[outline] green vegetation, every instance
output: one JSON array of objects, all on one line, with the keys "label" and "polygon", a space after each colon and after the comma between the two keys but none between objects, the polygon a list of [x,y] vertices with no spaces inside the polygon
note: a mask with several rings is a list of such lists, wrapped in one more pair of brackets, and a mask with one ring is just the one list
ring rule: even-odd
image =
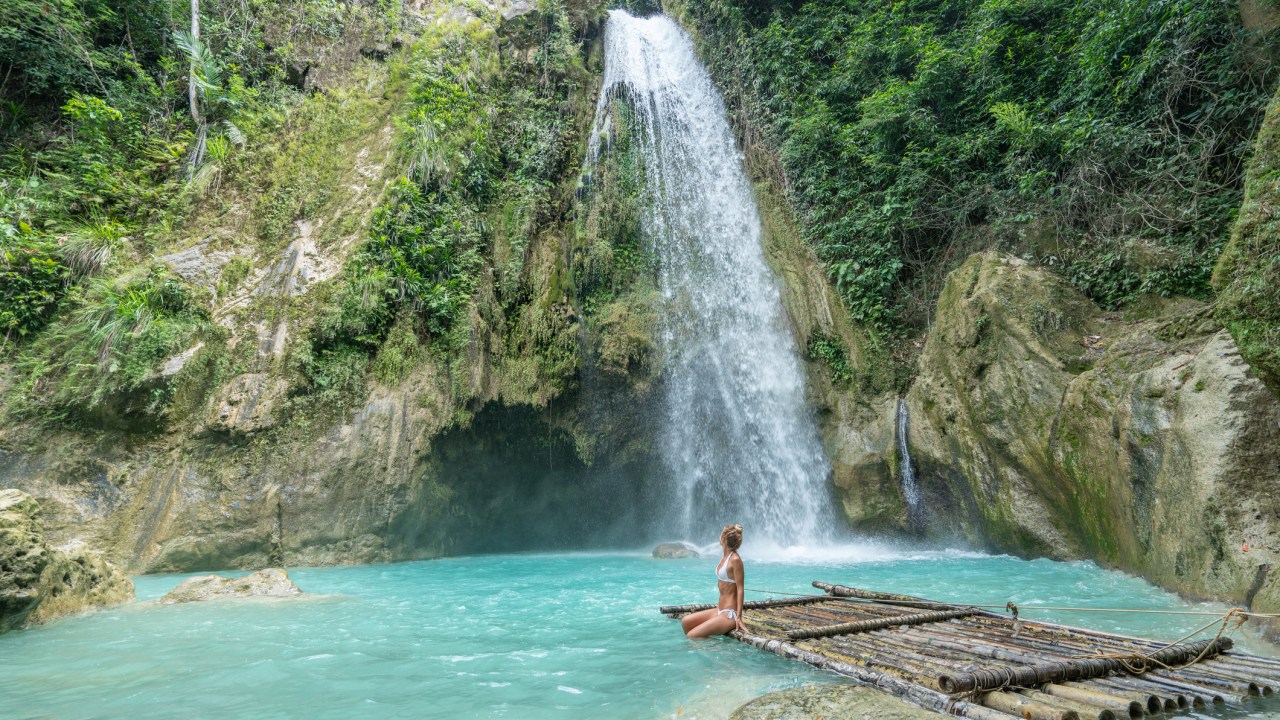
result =
[{"label": "green vegetation", "polygon": [[582,199],[577,210],[573,248],[572,274],[577,300],[589,328],[596,334],[597,367],[628,380],[635,389],[644,389],[659,371],[656,335],[658,319],[656,300],[657,258],[641,227],[647,198],[644,161],[635,144],[634,110],[625,91],[609,99],[610,132],[595,139],[599,144],[598,153],[583,180]]},{"label": "green vegetation", "polygon": [[1242,27],[1235,4],[1208,0],[1124,0],[1102,4],[1047,0],[899,0],[874,4],[831,0],[769,4],[748,0],[687,0],[678,10],[694,25],[714,73],[778,153],[801,224],[856,319],[889,329],[923,325],[946,272],[972,251],[996,245],[1058,270],[1098,302],[1111,308],[1147,293],[1209,296],[1209,274],[1241,198],[1242,162],[1276,75],[1277,37],[1253,36]]},{"label": "green vegetation", "polygon": [[1214,271],[1214,283],[1220,292],[1216,313],[1230,331],[1245,358],[1271,388],[1280,392],[1280,218],[1276,218],[1276,208],[1280,201],[1280,97],[1273,101],[1257,139],[1249,165],[1245,200],[1229,241]]},{"label": "green vegetation", "polygon": [[830,370],[832,383],[838,387],[847,387],[852,381],[854,377],[854,372],[849,363],[848,350],[845,344],[838,337],[816,332],[809,339],[807,350],[810,361],[822,361]]},{"label": "green vegetation", "polygon": [[369,376],[388,383],[403,378],[427,356],[454,371],[454,396],[464,400],[477,390],[467,385],[478,347],[497,347],[496,357],[488,358],[509,396],[543,404],[565,387],[577,366],[577,344],[565,290],[560,221],[572,199],[572,187],[563,184],[580,156],[579,142],[588,78],[571,10],[556,0],[543,0],[537,14],[522,19],[500,37],[494,30],[501,20],[487,10],[472,8],[478,16],[429,26],[396,63],[393,82],[407,97],[395,120],[397,149],[404,172],[394,180],[372,218],[367,241],[356,255],[311,332],[308,346],[293,355],[309,394],[361,389]]},{"label": "green vegetation", "polygon": [[11,397],[11,409],[21,414],[42,408],[67,421],[110,400],[121,400],[123,405],[107,409],[118,415],[151,413],[168,402],[170,389],[156,369],[162,361],[190,347],[196,337],[211,330],[205,309],[190,296],[187,286],[161,267],[153,267],[145,274],[91,282],[74,290],[75,298],[64,316],[36,339],[33,348],[18,361],[24,384]]},{"label": "green vegetation", "polygon": [[[263,239],[278,239],[288,224],[324,203],[335,164],[350,162],[338,152],[363,114],[350,105],[358,90],[308,95],[315,83],[294,71],[303,68],[333,80],[362,62],[359,49],[389,35],[402,22],[397,8],[384,3],[368,6],[312,0],[285,5],[264,0],[207,0],[201,4],[201,38],[188,35],[190,4],[142,0],[113,3],[33,2],[17,0],[5,5],[6,24],[0,36],[0,222],[0,356],[10,357],[15,377],[7,404],[11,411],[67,421],[91,412],[127,412],[162,416],[186,372],[162,373],[160,364],[203,341],[207,349],[191,367],[222,372],[227,363],[209,354],[223,336],[207,319],[214,298],[157,263],[156,256],[215,224],[214,219],[243,202]],[[253,269],[248,255],[237,254],[213,289],[220,295],[234,291]],[[196,118],[187,98],[190,73],[196,75]],[[306,131],[328,142],[298,142]]]}]

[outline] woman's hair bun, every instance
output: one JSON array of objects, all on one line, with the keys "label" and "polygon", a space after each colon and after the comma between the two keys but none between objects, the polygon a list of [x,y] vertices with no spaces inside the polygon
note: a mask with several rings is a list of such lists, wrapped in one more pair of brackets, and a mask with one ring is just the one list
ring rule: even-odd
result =
[{"label": "woman's hair bun", "polygon": [[731,549],[737,549],[741,544],[742,540],[743,528],[739,523],[732,525],[726,525],[722,531],[721,536],[725,541],[726,545]]}]

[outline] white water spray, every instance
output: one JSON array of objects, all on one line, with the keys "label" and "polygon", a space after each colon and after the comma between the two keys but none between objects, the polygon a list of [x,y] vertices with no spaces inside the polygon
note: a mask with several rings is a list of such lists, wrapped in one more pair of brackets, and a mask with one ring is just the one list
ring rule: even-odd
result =
[{"label": "white water spray", "polygon": [[763,255],[761,223],[750,183],[727,123],[724,105],[688,35],[666,16],[636,18],[623,11],[613,11],[606,26],[604,80],[590,147],[593,160],[600,151],[600,137],[609,133],[609,100],[624,90],[634,112],[633,143],[643,161],[646,186],[644,231],[657,256],[665,396],[659,440],[669,483],[669,525],[661,530],[678,537],[703,538],[717,534],[722,523],[743,523],[752,547],[812,545],[829,543],[833,525],[830,467],[805,400],[803,374],[778,287]]}]

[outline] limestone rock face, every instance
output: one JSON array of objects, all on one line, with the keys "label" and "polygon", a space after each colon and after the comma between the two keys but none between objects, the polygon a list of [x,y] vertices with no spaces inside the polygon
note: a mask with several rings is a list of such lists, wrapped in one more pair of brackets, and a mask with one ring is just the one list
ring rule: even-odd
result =
[{"label": "limestone rock face", "polygon": [[171,604],[233,598],[260,597],[299,597],[303,592],[290,580],[284,569],[268,568],[243,577],[231,578],[215,575],[196,576],[185,580],[162,598],[162,604]]},{"label": "limestone rock face", "polygon": [[94,607],[112,605],[130,600],[133,596],[133,584],[119,569],[96,554],[82,548],[53,549],[46,544],[39,503],[19,489],[0,490],[0,633],[28,622],[39,623]]},{"label": "limestone rock face", "polygon": [[915,707],[875,689],[863,686],[842,684],[805,686],[767,694],[740,707],[730,716],[730,720],[812,720],[816,718],[859,718],[865,720],[929,720],[938,718],[937,714]]},{"label": "limestone rock face", "polygon": [[244,373],[234,379],[221,389],[211,408],[206,427],[213,431],[237,435],[246,435],[270,428],[275,424],[273,412],[284,399],[288,386],[284,379],[265,373]]},{"label": "limestone rock face", "polygon": [[43,531],[39,518],[39,505],[34,499],[21,491],[9,489],[0,491],[0,633],[22,623],[41,600],[38,591],[41,576],[50,560],[43,540]]},{"label": "limestone rock face", "polygon": [[920,376],[907,397],[912,421],[908,438],[935,533],[958,533],[999,550],[1063,558],[1089,558],[1130,571],[1188,595],[1267,605],[1278,594],[1268,569],[1280,554],[1280,402],[1251,371],[1207,307],[1190,301],[1162,301],[1124,314],[1104,312],[1059,279],[1016,258],[988,252],[972,257],[947,278],[935,324],[920,360]]},{"label": "limestone rock face", "polygon": [[695,558],[700,556],[698,552],[687,546],[681,543],[664,543],[655,547],[651,555],[657,559],[672,559]]},{"label": "limestone rock face", "polygon": [[891,394],[881,394],[870,402],[855,400],[847,394],[831,393],[828,417],[823,422],[824,437],[831,457],[834,485],[843,515],[853,528],[865,532],[879,532],[903,529],[906,524],[906,505],[900,492],[898,475],[894,472],[894,429],[896,400]]}]

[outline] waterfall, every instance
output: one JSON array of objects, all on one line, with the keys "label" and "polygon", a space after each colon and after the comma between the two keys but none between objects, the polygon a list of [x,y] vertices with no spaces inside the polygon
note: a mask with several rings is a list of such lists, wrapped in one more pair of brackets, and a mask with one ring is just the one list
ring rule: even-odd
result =
[{"label": "waterfall", "polygon": [[912,530],[922,530],[924,521],[924,510],[914,467],[911,459],[908,441],[909,418],[907,405],[904,398],[900,398],[897,407],[897,418],[896,429],[901,490],[907,509],[907,525]]},{"label": "waterfall", "polygon": [[662,532],[684,538],[706,538],[726,523],[743,523],[749,540],[786,547],[828,540],[834,524],[830,471],[815,421],[805,403],[803,373],[777,283],[763,255],[761,222],[750,182],[732,136],[723,102],[688,35],[666,15],[639,18],[615,9],[606,24],[604,78],[589,155],[594,159],[609,131],[609,103],[616,96],[632,105],[632,142],[642,160],[645,182],[643,225],[645,240],[657,257],[660,312],[659,344],[663,355],[663,416],[657,439],[663,461]]}]

